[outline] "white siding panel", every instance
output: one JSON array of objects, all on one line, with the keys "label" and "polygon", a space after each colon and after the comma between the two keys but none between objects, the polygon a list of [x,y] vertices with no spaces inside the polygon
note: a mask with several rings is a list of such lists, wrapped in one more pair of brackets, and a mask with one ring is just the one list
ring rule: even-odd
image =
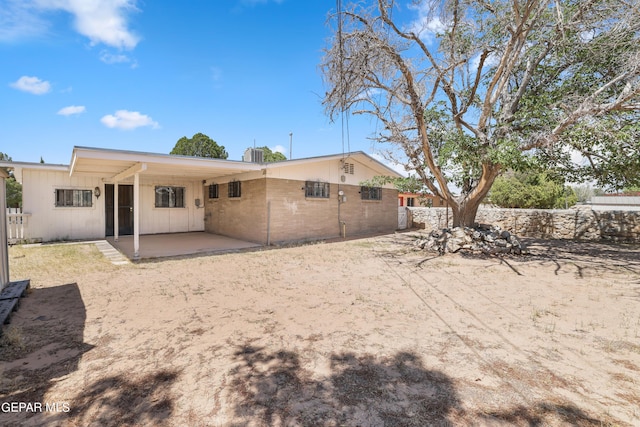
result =
[{"label": "white siding panel", "polygon": [[[348,157],[344,161],[349,164],[353,164],[353,174],[344,172],[341,161],[334,159],[305,164],[291,165],[284,163],[279,167],[270,166],[267,170],[267,176],[270,178],[277,178],[303,181],[312,180],[319,180],[335,184],[358,185],[362,182],[371,179],[380,174],[354,158]],[[387,188],[394,188],[392,184],[384,185]],[[344,181],[341,180],[344,175]]]},{"label": "white siding panel", "polygon": [[93,190],[97,185],[102,189],[100,178],[82,177],[69,177],[68,173],[63,171],[23,170],[23,211],[30,214],[27,230],[27,239],[42,239],[43,241],[60,240],[92,239],[104,237],[104,198],[92,197],[92,207],[55,207],[55,189],[72,189]]},{"label": "white siding panel", "polygon": [[[141,191],[140,234],[153,234],[198,231],[204,231],[204,208],[197,209],[195,205],[195,199],[200,198],[203,207],[202,186],[200,181],[186,181],[166,180],[145,177],[144,181],[141,185]],[[176,186],[185,188],[185,208],[155,208],[155,186]]]},{"label": "white siding panel", "polygon": [[[100,178],[87,176],[69,177],[68,172],[60,171],[25,170],[23,172],[23,211],[30,214],[26,237],[30,239],[39,239],[43,241],[66,240],[99,239],[105,237],[105,213],[104,184]],[[142,176],[141,193],[140,234],[151,234],[196,231],[204,231],[204,208],[196,208],[194,199],[199,198],[204,207],[203,188],[201,181],[177,181]],[[77,189],[92,190],[96,187],[100,187],[102,194],[100,198],[92,197],[92,207],[55,207],[55,189]],[[155,185],[168,185],[185,187],[185,208],[155,208]]]}]

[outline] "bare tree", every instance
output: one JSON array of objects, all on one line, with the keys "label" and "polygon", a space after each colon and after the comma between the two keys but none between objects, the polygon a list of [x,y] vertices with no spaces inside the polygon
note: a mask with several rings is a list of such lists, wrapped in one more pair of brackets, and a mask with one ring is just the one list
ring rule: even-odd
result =
[{"label": "bare tree", "polygon": [[[519,169],[534,164],[559,168],[576,179],[584,178],[586,172],[612,185],[637,180],[640,175],[638,116],[640,111],[640,10],[637,0],[579,0],[563,1],[521,0],[473,1],[469,0],[413,1],[408,11],[419,12],[420,20],[406,21],[406,12],[389,0],[372,0],[373,4],[358,3],[338,12],[336,33],[325,52],[322,69],[328,89],[324,101],[328,114],[333,118],[341,114],[370,114],[376,117],[384,130],[371,138],[401,150],[389,150],[387,155],[406,164],[407,170],[417,174],[430,191],[447,201],[452,210],[454,226],[473,226],[479,204],[488,193],[496,177],[507,168]],[[572,164],[571,155],[579,152],[587,161],[583,166]],[[462,190],[454,196],[453,187]]]}]

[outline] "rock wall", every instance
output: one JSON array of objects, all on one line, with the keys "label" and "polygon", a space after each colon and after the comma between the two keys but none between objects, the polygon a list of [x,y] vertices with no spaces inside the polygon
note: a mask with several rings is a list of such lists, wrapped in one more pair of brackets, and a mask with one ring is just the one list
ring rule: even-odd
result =
[{"label": "rock wall", "polygon": [[[640,242],[640,211],[594,211],[588,206],[579,206],[571,209],[559,210],[525,209],[480,208],[475,221],[480,224],[492,224],[519,236],[559,239],[604,240],[630,242]],[[452,226],[452,215],[449,208],[447,226],[447,208],[408,208],[409,226],[424,228],[428,230],[439,229]]]}]

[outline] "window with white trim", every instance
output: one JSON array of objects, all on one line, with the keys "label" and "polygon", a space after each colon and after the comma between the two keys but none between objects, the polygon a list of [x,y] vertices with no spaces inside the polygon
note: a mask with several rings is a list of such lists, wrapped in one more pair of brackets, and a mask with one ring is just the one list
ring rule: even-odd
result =
[{"label": "window with white trim", "polygon": [[185,207],[184,203],[185,187],[161,186],[155,186],[155,208],[183,208]]},{"label": "window with white trim", "polygon": [[57,207],[92,207],[92,202],[93,190],[64,189],[55,189],[56,196],[55,205]]}]

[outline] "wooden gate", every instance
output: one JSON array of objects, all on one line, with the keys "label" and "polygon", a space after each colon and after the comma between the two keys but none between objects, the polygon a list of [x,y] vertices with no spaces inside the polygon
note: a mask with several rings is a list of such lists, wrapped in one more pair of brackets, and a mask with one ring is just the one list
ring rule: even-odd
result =
[{"label": "wooden gate", "polygon": [[399,229],[403,230],[407,228],[407,208],[405,207],[398,207],[398,229]]}]

